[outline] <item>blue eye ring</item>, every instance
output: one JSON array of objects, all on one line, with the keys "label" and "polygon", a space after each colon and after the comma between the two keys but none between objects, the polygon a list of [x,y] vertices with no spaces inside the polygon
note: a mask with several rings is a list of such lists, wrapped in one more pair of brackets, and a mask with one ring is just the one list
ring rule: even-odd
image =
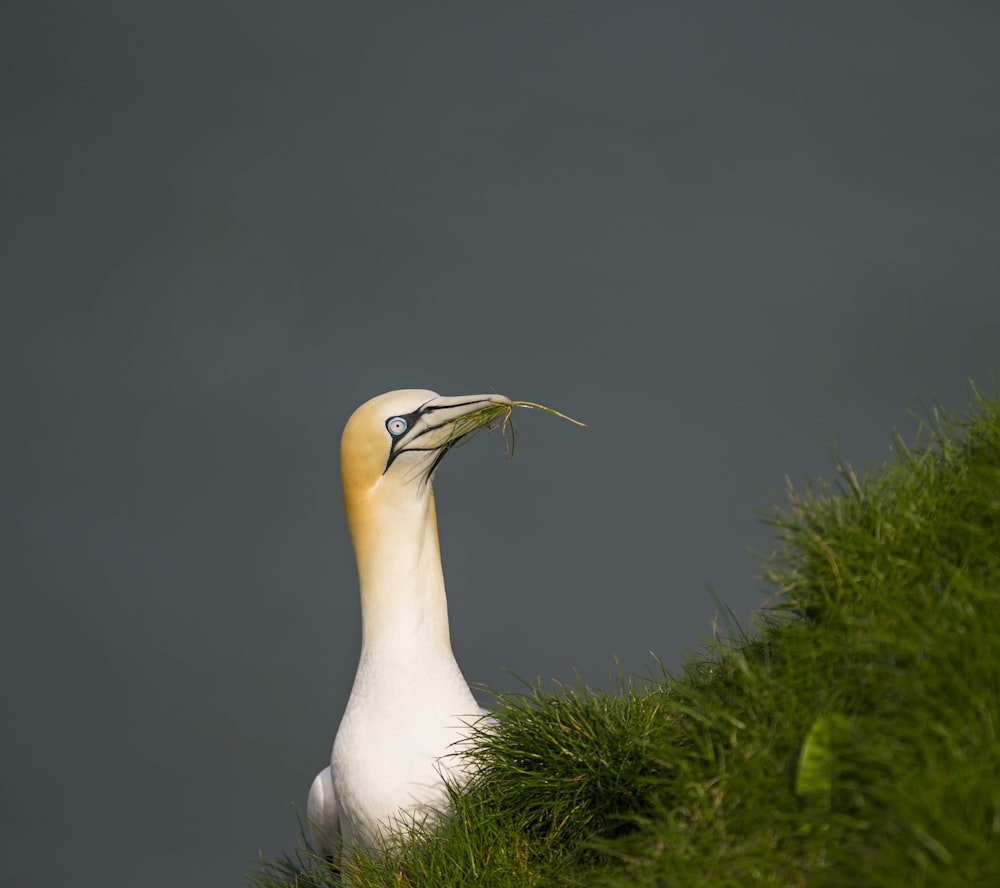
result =
[{"label": "blue eye ring", "polygon": [[404,417],[396,416],[386,420],[386,429],[393,438],[397,438],[406,432],[409,426],[408,422]]}]

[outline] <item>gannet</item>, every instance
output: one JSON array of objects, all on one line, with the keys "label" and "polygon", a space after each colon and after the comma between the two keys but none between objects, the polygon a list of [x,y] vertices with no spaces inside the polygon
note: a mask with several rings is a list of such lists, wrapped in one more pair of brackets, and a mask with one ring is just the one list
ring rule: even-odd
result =
[{"label": "gannet", "polygon": [[362,608],[362,642],[360,660],[349,700],[334,740],[330,765],[315,778],[308,797],[307,812],[313,847],[335,861],[352,846],[376,847],[383,829],[433,817],[448,809],[445,780],[458,785],[467,777],[459,754],[474,722],[483,715],[452,653],[432,485],[433,476],[446,451],[466,435],[508,416],[516,402],[497,394],[443,397],[430,390],[404,390],[385,393],[360,406],[349,419],[341,440],[341,478],[345,511],[357,562]]}]

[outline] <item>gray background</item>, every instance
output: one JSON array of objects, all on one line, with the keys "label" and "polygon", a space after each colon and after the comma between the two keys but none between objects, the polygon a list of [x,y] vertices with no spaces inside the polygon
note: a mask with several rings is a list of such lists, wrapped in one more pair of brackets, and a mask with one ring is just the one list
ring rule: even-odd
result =
[{"label": "gray background", "polygon": [[888,459],[891,427],[913,436],[920,401],[964,409],[969,376],[989,386],[1000,342],[997,7],[993,4],[327,4],[30,4],[2,24],[3,485],[4,883],[12,885],[237,885],[260,848],[271,857],[297,840],[294,809],[327,755],[359,653],[359,604],[337,481],[338,434],[354,406],[385,389],[427,386],[447,395],[490,391],[545,402],[590,422],[587,431],[522,411],[518,454],[505,461],[500,436],[480,439],[445,460],[437,487],[455,650],[468,678],[504,690],[520,687],[513,675],[607,684],[616,667],[643,672],[659,657],[673,670],[711,634],[717,596],[747,620],[768,592],[755,577],[772,535],[759,520],[780,497],[786,476],[830,475],[832,451],[861,467]]}]

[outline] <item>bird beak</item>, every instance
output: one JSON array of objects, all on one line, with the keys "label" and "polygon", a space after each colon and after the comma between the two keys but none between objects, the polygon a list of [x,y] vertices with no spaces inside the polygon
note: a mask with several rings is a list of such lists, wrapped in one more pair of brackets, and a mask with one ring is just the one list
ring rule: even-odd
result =
[{"label": "bird beak", "polygon": [[468,435],[490,425],[510,414],[513,404],[510,399],[501,394],[438,397],[427,402],[417,411],[416,421],[408,433],[398,442],[405,450],[449,448]]},{"label": "bird beak", "polygon": [[505,396],[493,394],[440,397],[429,400],[406,418],[411,421],[407,431],[393,442],[387,467],[403,452],[422,451],[438,451],[429,472],[433,471],[445,453],[467,436],[483,428],[503,423],[513,408],[513,402]]}]

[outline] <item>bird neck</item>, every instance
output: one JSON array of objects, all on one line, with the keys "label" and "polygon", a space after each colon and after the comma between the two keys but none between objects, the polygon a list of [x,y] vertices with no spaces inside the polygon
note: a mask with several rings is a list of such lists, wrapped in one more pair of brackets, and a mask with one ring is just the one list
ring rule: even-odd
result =
[{"label": "bird neck", "polygon": [[452,658],[450,642],[446,595],[441,561],[433,490],[428,483],[420,491],[376,490],[361,499],[346,502],[346,510],[359,573],[362,611],[362,650],[369,655],[387,645],[397,656],[408,649],[419,650],[424,656],[433,651]]}]

